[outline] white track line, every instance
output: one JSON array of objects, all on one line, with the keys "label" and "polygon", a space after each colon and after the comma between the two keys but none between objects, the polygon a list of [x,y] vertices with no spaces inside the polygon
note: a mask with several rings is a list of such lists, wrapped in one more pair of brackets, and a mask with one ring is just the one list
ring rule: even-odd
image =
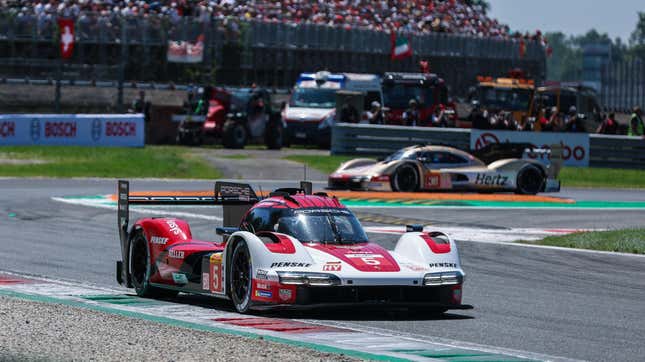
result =
[{"label": "white track line", "polygon": [[[200,219],[212,221],[223,221],[223,218],[217,216],[175,211],[162,210],[157,208],[129,207],[130,211],[140,213],[156,215],[182,217]],[[82,199],[69,199],[58,197],[52,197],[52,200],[68,204],[116,210],[118,206],[114,205],[104,204]]]},{"label": "white track line", "polygon": [[[584,253],[611,256],[639,258],[645,258],[645,254],[636,254],[617,252],[603,251],[584,249],[579,249],[545,245],[518,243],[511,241],[503,241],[495,240],[495,238],[501,239],[504,234],[509,235],[505,239],[513,238],[516,240],[538,240],[544,237],[554,235],[561,235],[567,233],[549,231],[548,229],[510,229],[506,230],[494,229],[463,228],[432,226],[425,229],[428,231],[433,230],[442,231],[459,241],[499,245],[532,248],[571,252]],[[404,227],[380,227],[368,226],[364,228],[366,232],[385,234],[402,234],[405,229]],[[588,230],[571,230],[571,232],[588,231],[601,231],[600,229]],[[480,233],[477,237],[472,235]],[[463,232],[467,233],[459,235]]]},{"label": "white track line", "polygon": [[[456,236],[455,239],[462,241],[519,247],[543,249],[558,251],[572,252],[622,257],[645,258],[645,255],[583,249],[578,249],[553,246],[531,244],[492,240],[493,239],[484,240],[480,238],[475,239],[471,238],[459,238],[458,230],[473,233],[489,234],[493,233],[519,236],[514,240],[528,239],[532,239],[536,240],[549,235],[556,235],[562,233],[550,233],[544,229],[513,229],[505,230],[493,229],[461,228],[443,228],[436,226],[431,229],[444,230],[451,236]],[[136,208],[132,207],[129,211],[148,214],[193,218],[214,221],[222,221],[222,217],[193,213],[144,208]],[[64,203],[83,206],[109,209],[116,210],[116,205],[108,205],[81,199],[67,199],[59,197],[52,197],[52,200]],[[403,229],[377,227],[364,227],[367,232],[386,234],[400,234]]]}]

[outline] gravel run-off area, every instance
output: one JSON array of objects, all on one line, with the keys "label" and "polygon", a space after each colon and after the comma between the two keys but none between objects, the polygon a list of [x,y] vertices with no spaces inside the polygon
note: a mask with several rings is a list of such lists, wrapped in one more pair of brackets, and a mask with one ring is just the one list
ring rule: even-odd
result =
[{"label": "gravel run-off area", "polygon": [[343,355],[325,353],[259,339],[193,330],[140,319],[126,317],[70,306],[29,301],[0,296],[0,361],[198,361],[339,361],[351,361],[356,360]]}]

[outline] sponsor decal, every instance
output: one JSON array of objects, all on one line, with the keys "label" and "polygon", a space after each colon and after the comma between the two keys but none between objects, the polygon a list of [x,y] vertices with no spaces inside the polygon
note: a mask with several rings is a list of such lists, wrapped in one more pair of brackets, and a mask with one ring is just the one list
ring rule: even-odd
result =
[{"label": "sponsor decal", "polygon": [[176,223],[175,220],[166,220],[166,222],[169,227],[171,232],[175,235],[179,235],[181,232],[180,228],[179,227]]},{"label": "sponsor decal", "polygon": [[33,142],[37,142],[40,138],[40,134],[41,130],[40,121],[37,119],[33,119],[31,120],[30,129],[30,136]]},{"label": "sponsor decal", "polygon": [[208,285],[210,284],[209,279],[209,273],[202,273],[202,289],[207,290],[209,290],[210,286]]},{"label": "sponsor decal", "polygon": [[169,253],[169,257],[172,258],[179,259],[183,259],[184,257],[184,251],[178,250],[170,250]]},{"label": "sponsor decal", "polygon": [[[576,166],[588,166],[589,160],[589,135],[585,133],[576,134],[568,133],[549,132],[541,133],[533,133],[509,131],[490,131],[472,130],[471,135],[471,148],[478,150],[490,144],[509,142],[531,143],[532,148],[537,148],[550,149],[552,145],[558,145],[562,150],[561,156],[565,165]],[[551,155],[544,154],[538,155],[529,153],[528,157],[534,159],[538,158],[543,160],[549,158]]]},{"label": "sponsor decal", "polygon": [[322,270],[325,271],[341,271],[342,266],[340,262],[329,262],[324,265],[323,266]]},{"label": "sponsor decal", "polygon": [[261,279],[265,280],[268,279],[268,271],[262,269],[258,269],[256,273],[256,277],[257,279]]},{"label": "sponsor decal", "polygon": [[440,186],[440,176],[441,175],[437,174],[430,173],[426,175],[426,188],[439,188]]},{"label": "sponsor decal", "polygon": [[185,274],[181,273],[172,273],[172,276],[174,283],[179,284],[187,284],[188,282],[188,280]]},{"label": "sponsor decal", "polygon": [[136,122],[112,121],[107,121],[105,129],[105,136],[110,137],[125,137],[136,136]]},{"label": "sponsor decal", "polygon": [[45,121],[45,138],[72,138],[76,137],[77,131],[77,125],[75,121],[61,121],[55,122]]},{"label": "sponsor decal", "polygon": [[446,262],[440,262],[436,263],[431,263],[428,265],[432,268],[457,268],[457,264],[456,263]]},{"label": "sponsor decal", "polygon": [[151,243],[153,244],[164,245],[167,243],[168,239],[169,238],[157,236],[152,236],[151,239]]},{"label": "sponsor decal", "polygon": [[495,175],[477,174],[475,180],[475,184],[482,185],[492,185],[503,186],[507,184],[508,178],[507,176],[503,176],[499,174]]},{"label": "sponsor decal", "polygon": [[102,130],[102,124],[101,120],[97,118],[92,121],[91,132],[91,137],[93,141],[97,141],[100,139]]},{"label": "sponsor decal", "polygon": [[409,270],[414,271],[424,271],[428,269],[424,266],[412,264],[400,264]]},{"label": "sponsor decal", "polygon": [[257,283],[256,285],[258,289],[262,289],[269,290],[271,289],[271,286],[269,284],[265,283]]},{"label": "sponsor decal", "polygon": [[312,209],[299,209],[293,210],[295,214],[302,214],[321,213],[341,215],[349,215],[350,211],[346,209],[338,208],[329,208],[323,209],[319,208],[316,208]]},{"label": "sponsor decal", "polygon": [[280,289],[279,292],[279,296],[280,300],[285,301],[287,301],[291,299],[292,297],[292,291],[289,289]]},{"label": "sponsor decal", "polygon": [[221,271],[222,271],[221,265],[222,257],[221,253],[215,253],[217,254],[212,254],[209,260],[210,262],[210,274],[212,277],[210,288],[211,292],[222,292],[222,282],[221,284],[222,275]]},{"label": "sponsor decal", "polygon": [[3,138],[11,137],[15,136],[15,122],[11,121],[2,121],[4,122],[0,122],[0,137]]},{"label": "sponsor decal", "polygon": [[268,298],[272,298],[272,292],[269,291],[257,290],[256,289],[255,294],[257,297]]},{"label": "sponsor decal", "polygon": [[310,267],[311,265],[310,263],[296,262],[275,262],[270,265],[271,268],[280,267]]}]

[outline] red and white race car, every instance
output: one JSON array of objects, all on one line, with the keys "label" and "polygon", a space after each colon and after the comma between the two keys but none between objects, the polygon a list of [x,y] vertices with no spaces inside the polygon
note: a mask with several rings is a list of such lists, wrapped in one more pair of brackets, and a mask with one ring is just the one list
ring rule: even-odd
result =
[{"label": "red and white race car", "polygon": [[[119,181],[118,218],[123,260],[117,262],[117,279],[120,284],[134,288],[140,297],[169,297],[181,292],[203,294],[231,300],[238,312],[245,313],[251,310],[279,307],[303,307],[352,305],[403,306],[438,312],[454,309],[469,309],[473,307],[461,303],[464,278],[456,245],[447,235],[439,232],[423,232],[421,226],[409,226],[407,232],[401,236],[393,251],[370,242],[358,219],[336,199],[321,193],[311,194],[311,183],[303,183],[299,189],[279,189],[260,201],[249,185],[217,182],[213,196],[131,196],[128,181]],[[130,204],[159,205],[223,205],[225,227],[217,228],[217,232],[224,237],[221,242],[194,240],[188,222],[174,218],[142,218],[128,228]]]}]

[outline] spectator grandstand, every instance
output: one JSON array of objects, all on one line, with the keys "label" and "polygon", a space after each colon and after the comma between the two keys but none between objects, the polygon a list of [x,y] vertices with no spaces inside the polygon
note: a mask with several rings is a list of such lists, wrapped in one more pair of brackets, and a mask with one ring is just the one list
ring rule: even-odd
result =
[{"label": "spectator grandstand", "polygon": [[487,16],[486,7],[480,0],[418,0],[414,1],[394,0],[338,0],[334,1],[294,0],[273,1],[265,0],[248,1],[232,0],[193,1],[183,0],[148,0],[144,1],[102,0],[0,0],[0,9],[20,19],[31,22],[36,18],[43,28],[58,16],[75,18],[81,23],[97,17],[99,22],[110,24],[120,17],[159,18],[177,23],[184,17],[194,17],[205,23],[214,20],[225,22],[234,32],[239,21],[253,21],[274,23],[326,25],[348,29],[362,29],[382,31],[396,31],[414,34],[447,33],[478,37],[489,37],[501,39],[522,39],[543,41],[541,33],[529,34],[512,33],[508,26]]}]

